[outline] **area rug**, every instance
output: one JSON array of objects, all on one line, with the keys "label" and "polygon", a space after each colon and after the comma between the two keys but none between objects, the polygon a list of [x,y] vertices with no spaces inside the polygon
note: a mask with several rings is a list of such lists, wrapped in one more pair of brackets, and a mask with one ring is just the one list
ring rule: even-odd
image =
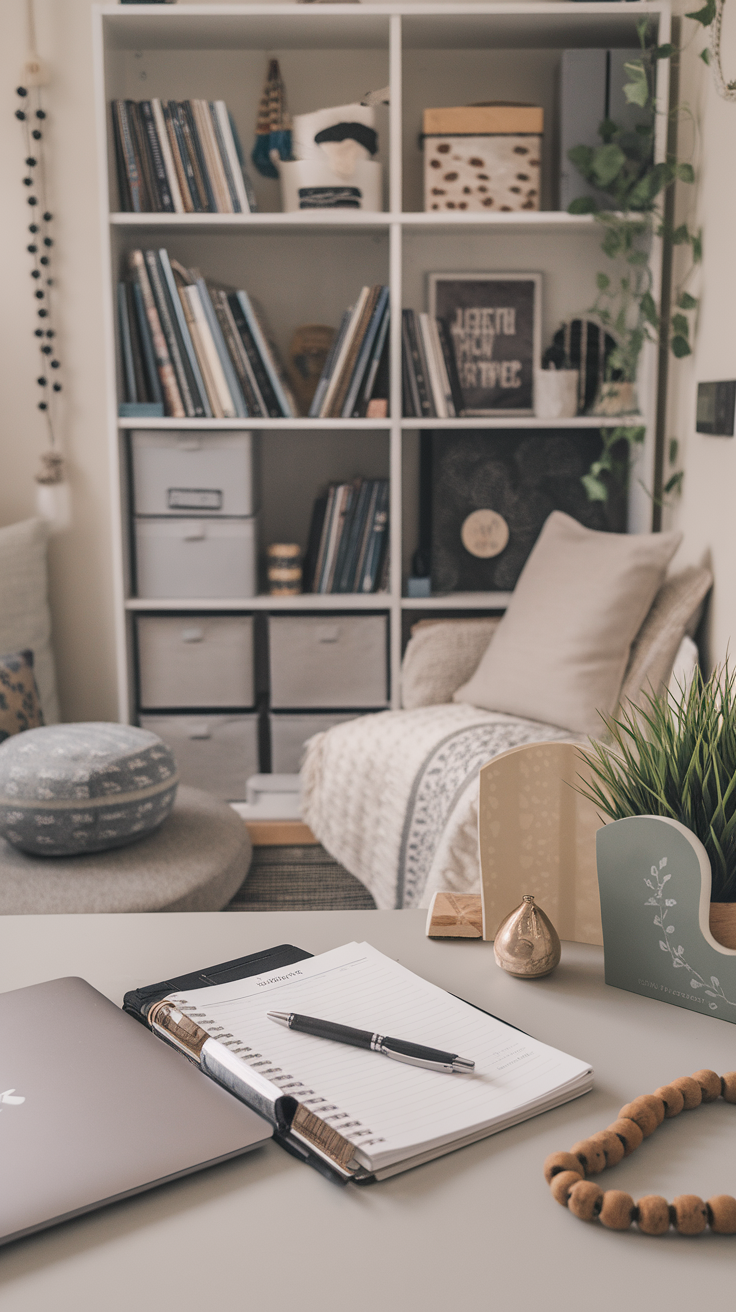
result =
[{"label": "area rug", "polygon": [[338,909],[375,909],[375,901],[366,888],[326,852],[321,845],[303,846],[267,846],[254,848],[251,866],[247,877],[225,910],[235,911],[331,910]]}]

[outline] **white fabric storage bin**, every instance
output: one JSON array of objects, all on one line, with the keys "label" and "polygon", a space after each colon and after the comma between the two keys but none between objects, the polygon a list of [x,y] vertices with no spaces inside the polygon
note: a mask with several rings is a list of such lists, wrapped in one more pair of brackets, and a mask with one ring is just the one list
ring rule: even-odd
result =
[{"label": "white fabric storage bin", "polygon": [[223,432],[207,433],[136,431],[131,434],[132,476],[134,514],[146,516],[176,515],[217,516],[252,516],[257,508],[254,491],[252,436],[251,432]]},{"label": "white fabric storage bin", "polygon": [[259,768],[258,715],[254,713],[248,715],[226,716],[197,715],[187,716],[140,716],[140,726],[158,735],[172,750],[179,770],[180,780],[185,785],[203,789],[225,801],[244,800],[246,793],[246,781]]},{"label": "white fabric storage bin", "polygon": [[257,590],[257,521],[255,517],[226,519],[180,518],[172,517],[136,518],[135,530],[137,595],[143,598],[244,598],[254,596]]},{"label": "white fabric storage bin", "polygon": [[325,731],[336,725],[355,718],[352,714],[330,713],[311,713],[305,714],[284,712],[269,715],[271,750],[271,767],[274,772],[289,774],[299,772],[303,758],[306,743],[312,736]]},{"label": "white fabric storage bin", "polygon": [[275,708],[377,708],[387,705],[387,616],[382,614],[329,616],[303,615],[269,616],[269,646],[271,706]]},{"label": "white fabric storage bin", "polygon": [[137,618],[138,660],[141,708],[147,710],[189,708],[248,707],[254,705],[253,640],[253,617],[240,615],[218,616],[200,615],[178,616],[141,616]]}]

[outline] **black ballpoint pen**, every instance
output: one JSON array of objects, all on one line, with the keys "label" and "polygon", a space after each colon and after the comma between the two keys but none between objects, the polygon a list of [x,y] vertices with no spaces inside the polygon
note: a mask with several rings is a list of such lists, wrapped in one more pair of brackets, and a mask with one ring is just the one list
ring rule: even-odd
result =
[{"label": "black ballpoint pen", "polygon": [[378,1052],[400,1062],[433,1070],[453,1073],[468,1073],[474,1071],[475,1061],[448,1052],[331,1022],[321,1019],[289,1012],[271,1011],[266,1014],[275,1022],[302,1033]]}]

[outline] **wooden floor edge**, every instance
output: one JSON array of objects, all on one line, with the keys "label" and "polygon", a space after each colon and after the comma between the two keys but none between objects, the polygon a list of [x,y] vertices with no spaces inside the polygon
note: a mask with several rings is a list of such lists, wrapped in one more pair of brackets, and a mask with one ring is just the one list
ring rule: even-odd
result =
[{"label": "wooden floor edge", "polygon": [[308,825],[301,821],[295,820],[246,820],[245,823],[253,846],[297,846],[318,845],[318,840],[314,835]]}]

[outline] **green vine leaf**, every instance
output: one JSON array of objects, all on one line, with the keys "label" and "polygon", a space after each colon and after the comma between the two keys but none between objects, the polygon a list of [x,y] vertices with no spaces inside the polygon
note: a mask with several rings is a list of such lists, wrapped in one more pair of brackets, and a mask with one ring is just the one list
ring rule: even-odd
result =
[{"label": "green vine leaf", "polygon": [[680,294],[676,302],[678,307],[684,310],[692,310],[696,308],[698,303],[697,299],[688,293],[683,291]]},{"label": "green vine leaf", "polygon": [[710,65],[711,58],[711,54],[710,49],[707,47],[700,51],[699,57],[706,65]]},{"label": "green vine leaf", "polygon": [[606,502],[608,499],[608,490],[605,485],[598,479],[589,473],[581,476],[581,481],[585,488],[588,500],[592,502]]},{"label": "green vine leaf", "polygon": [[598,273],[596,276],[596,282],[599,290],[604,291],[610,287],[610,280],[609,276],[603,273]]},{"label": "green vine leaf", "polygon": [[691,164],[684,162],[676,165],[676,175],[678,179],[684,182],[692,184],[695,180],[695,175]]},{"label": "green vine leaf", "polygon": [[675,335],[671,341],[671,349],[676,358],[683,358],[692,353],[690,345],[686,338],[680,335]]},{"label": "green vine leaf", "polygon": [[621,147],[612,142],[608,144],[598,148],[593,153],[592,168],[596,181],[604,188],[610,185],[620,172],[626,162],[626,157]]},{"label": "green vine leaf", "polygon": [[664,44],[657,47],[652,56],[657,60],[668,58],[670,58],[674,51],[674,46],[671,44]]},{"label": "green vine leaf", "polygon": [[689,336],[689,323],[686,317],[681,314],[674,314],[671,319],[671,324],[674,334],[681,335],[687,339]]},{"label": "green vine leaf", "polygon": [[642,108],[646,107],[650,98],[649,83],[644,65],[640,62],[625,63],[625,70],[632,80],[624,85],[623,89],[626,100],[630,103],[638,105]]},{"label": "green vine leaf", "polygon": [[568,212],[572,214],[587,214],[597,212],[598,208],[594,198],[587,196],[582,196],[571,201],[568,207]]},{"label": "green vine leaf", "polygon": [[706,27],[711,25],[716,17],[716,0],[706,0],[705,5],[700,10],[686,13],[686,17],[690,18]]},{"label": "green vine leaf", "polygon": [[663,488],[664,495],[670,495],[676,492],[679,493],[681,490],[685,472],[681,470],[672,475]]},{"label": "green vine leaf", "polygon": [[689,241],[691,237],[687,224],[682,224],[674,230],[671,236],[672,244],[676,245],[683,244]]}]

